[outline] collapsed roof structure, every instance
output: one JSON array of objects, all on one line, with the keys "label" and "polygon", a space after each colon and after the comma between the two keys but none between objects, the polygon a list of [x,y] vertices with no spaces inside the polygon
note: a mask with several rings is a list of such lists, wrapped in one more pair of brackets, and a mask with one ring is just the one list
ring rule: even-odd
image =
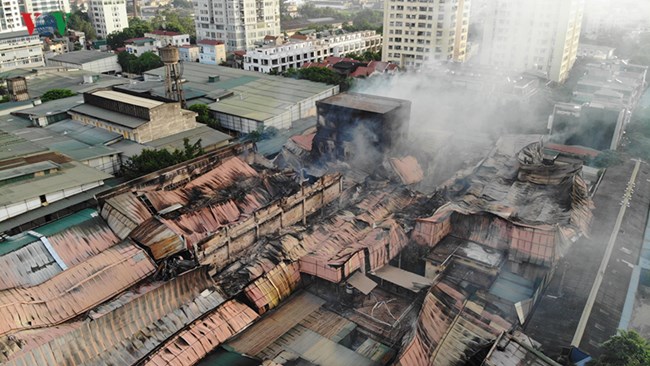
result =
[{"label": "collapsed roof structure", "polygon": [[[319,133],[292,138],[277,160],[290,169],[282,170],[256,154],[250,144],[231,146],[118,186],[98,198],[99,210],[92,218],[55,232],[35,233],[0,256],[5,274],[0,282],[0,305],[12,310],[0,314],[0,361],[9,365],[104,364],[193,365],[219,347],[268,365],[297,364],[422,365],[455,364],[484,356],[523,322],[553,273],[553,264],[576,236],[587,234],[591,203],[576,160],[545,156],[537,137],[504,137],[482,164],[459,174],[430,196],[412,189],[426,175],[416,157],[400,153],[400,140],[381,152],[383,161],[372,175],[356,169],[355,161],[313,161],[312,142]],[[334,137],[346,124],[330,124],[326,133]],[[489,363],[498,366],[501,355],[492,350]],[[534,346],[518,343],[536,357]],[[32,253],[26,267],[24,253]]]}]

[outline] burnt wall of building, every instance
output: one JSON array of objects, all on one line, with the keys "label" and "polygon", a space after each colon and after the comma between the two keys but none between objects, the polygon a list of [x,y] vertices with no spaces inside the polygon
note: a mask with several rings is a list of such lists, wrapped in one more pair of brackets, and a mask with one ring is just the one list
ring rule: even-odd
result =
[{"label": "burnt wall of building", "polygon": [[214,275],[230,264],[238,260],[243,253],[261,237],[272,233],[278,230],[292,225],[304,219],[338,198],[342,191],[342,177],[338,175],[326,175],[311,186],[305,187],[295,194],[274,203],[256,212],[246,220],[226,227],[204,242],[199,244],[196,250],[199,261],[202,265],[210,265],[210,273]]},{"label": "burnt wall of building", "polygon": [[409,108],[401,107],[387,113],[378,113],[319,102],[317,102],[317,109],[318,115],[317,130],[312,151],[312,158],[317,161],[330,160],[337,160],[357,162],[363,165],[380,163],[385,153],[398,147],[401,141],[405,139],[408,132],[408,121],[410,113]]}]

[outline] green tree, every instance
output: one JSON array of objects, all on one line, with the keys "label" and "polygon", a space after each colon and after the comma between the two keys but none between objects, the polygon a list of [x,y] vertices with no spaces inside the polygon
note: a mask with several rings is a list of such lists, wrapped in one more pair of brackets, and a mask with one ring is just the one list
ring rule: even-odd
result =
[{"label": "green tree", "polygon": [[643,366],[650,365],[650,343],[634,331],[627,331],[621,330],[618,334],[613,336],[607,341],[601,345],[602,350],[602,354],[596,361],[595,366]]},{"label": "green tree", "polygon": [[164,66],[159,56],[150,51],[142,54],[138,57],[125,51],[118,53],[118,62],[122,68],[124,72],[135,74],[141,74],[152,69]]},{"label": "green tree", "polygon": [[132,64],[137,61],[137,57],[136,56],[125,51],[121,51],[123,52],[118,53],[118,63],[121,67],[123,72],[130,73],[134,73]]},{"label": "green tree", "polygon": [[142,74],[142,73],[153,69],[158,68],[163,66],[163,62],[162,62],[160,57],[153,52],[149,51],[142,54],[136,59],[136,64],[138,68],[138,74]]},{"label": "green tree", "polygon": [[133,156],[122,165],[122,175],[127,179],[133,179],[156,171],[194,158],[204,154],[200,139],[194,144],[189,144],[189,139],[185,138],[183,142],[184,147],[182,151],[177,149],[172,152],[165,149],[155,149],[151,150],[147,149],[143,150],[140,154]]},{"label": "green tree", "polygon": [[151,21],[151,24],[154,29],[162,29],[170,31],[173,31],[185,34],[189,34],[191,38],[196,38],[196,32],[194,20],[192,15],[182,11],[166,9],[157,14]]},{"label": "green tree", "polygon": [[206,104],[198,103],[190,106],[188,109],[198,114],[197,118],[197,122],[205,124],[214,129],[217,129],[221,126],[217,119],[213,118],[210,114],[210,109]]},{"label": "green tree", "polygon": [[297,79],[303,79],[318,82],[326,83],[332,85],[339,85],[341,91],[347,90],[351,87],[352,79],[339,74],[331,69],[323,67],[311,67],[298,69],[291,68],[287,70],[281,75]]},{"label": "green tree", "polygon": [[96,39],[96,32],[93,26],[87,13],[78,10],[71,14],[68,20],[67,27],[74,30],[83,32],[88,40],[92,40]]},{"label": "green tree", "polygon": [[124,47],[125,41],[132,38],[142,37],[144,34],[153,30],[152,26],[149,22],[142,20],[138,18],[130,18],[129,21],[129,27],[124,29],[119,32],[113,32],[107,36],[107,44],[114,50],[119,48]]},{"label": "green tree", "polygon": [[41,96],[41,101],[44,102],[60,99],[73,96],[77,94],[68,89],[53,89],[48,91]]}]

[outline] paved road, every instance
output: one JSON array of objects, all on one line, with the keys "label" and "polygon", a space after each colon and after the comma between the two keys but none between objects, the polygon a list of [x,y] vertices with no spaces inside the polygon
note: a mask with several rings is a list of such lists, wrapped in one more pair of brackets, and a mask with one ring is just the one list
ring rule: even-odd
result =
[{"label": "paved road", "polygon": [[[526,326],[526,333],[541,343],[546,353],[553,358],[559,355],[562,347],[568,347],[572,342],[604,255],[621,207],[620,205],[635,165],[635,161],[629,161],[622,165],[608,169],[594,198],[596,207],[590,235],[577,241],[559,263],[554,277]],[[647,164],[642,164],[635,180],[635,187],[630,204],[621,221],[621,226],[599,288],[579,346],[590,352],[595,352],[598,344],[616,332],[633,267],[627,263],[635,264],[641,247],[644,226],[648,211],[650,188],[650,169]]]}]

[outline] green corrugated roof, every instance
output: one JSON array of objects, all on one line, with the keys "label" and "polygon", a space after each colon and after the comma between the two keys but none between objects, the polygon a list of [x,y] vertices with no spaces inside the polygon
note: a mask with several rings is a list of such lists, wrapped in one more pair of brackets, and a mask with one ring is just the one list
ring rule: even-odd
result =
[{"label": "green corrugated roof", "polygon": [[215,88],[222,89],[230,89],[247,84],[251,82],[260,79],[255,76],[239,76],[241,77],[234,78],[229,80],[221,81],[214,83]]},{"label": "green corrugated roof", "polygon": [[[50,236],[60,232],[68,228],[79,224],[91,219],[92,218],[97,215],[97,210],[88,208],[42,226],[32,230],[46,236]],[[0,243],[0,255],[4,255],[35,241],[38,239],[26,233],[22,233]]]}]

